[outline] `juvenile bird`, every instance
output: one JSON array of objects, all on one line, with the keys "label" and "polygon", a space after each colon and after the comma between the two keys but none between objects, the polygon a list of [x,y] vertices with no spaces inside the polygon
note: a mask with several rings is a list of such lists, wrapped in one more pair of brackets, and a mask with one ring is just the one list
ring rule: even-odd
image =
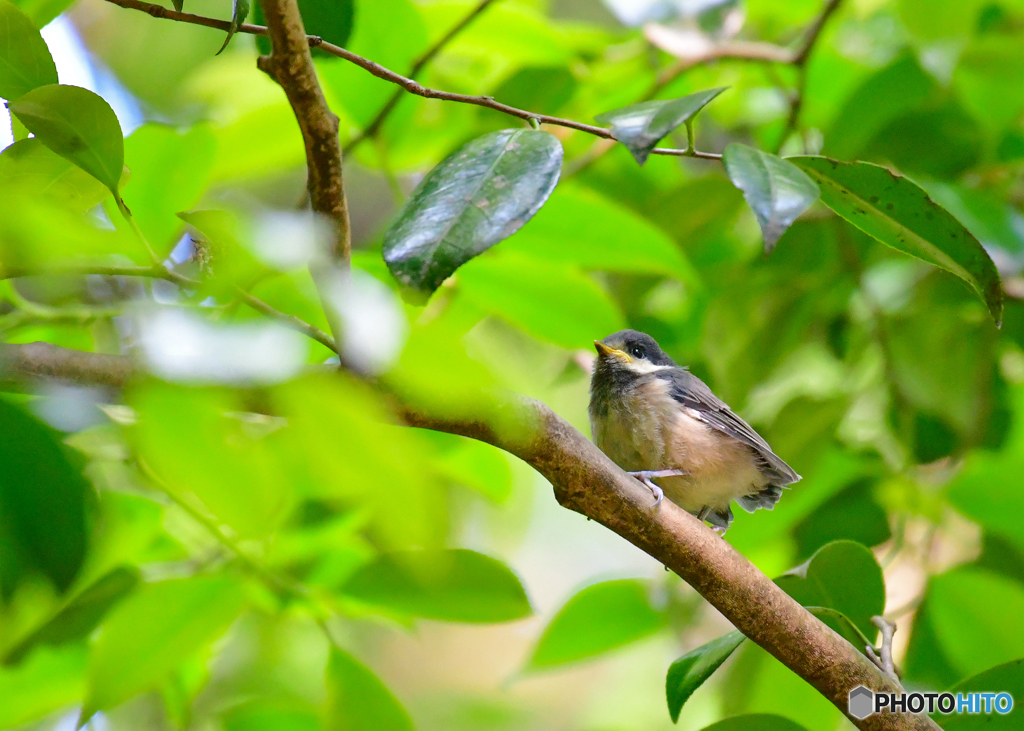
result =
[{"label": "juvenile bird", "polygon": [[594,343],[598,353],[591,381],[589,414],[594,441],[611,459],[650,488],[658,506],[663,496],[724,532],[734,518],[729,504],[734,500],[750,513],[761,507],[771,511],[780,498],[784,487],[802,478],[771,450],[767,442],[715,395],[705,383],[672,360],[649,335],[633,330],[623,330]]}]

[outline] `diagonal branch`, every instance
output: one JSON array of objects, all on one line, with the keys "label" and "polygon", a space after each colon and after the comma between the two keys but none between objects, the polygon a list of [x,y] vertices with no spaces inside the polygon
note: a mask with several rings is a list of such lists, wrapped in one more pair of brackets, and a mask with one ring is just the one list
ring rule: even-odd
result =
[{"label": "diagonal branch", "polygon": [[[792,599],[744,557],[690,514],[668,502],[652,512],[648,492],[638,481],[628,476],[578,431],[538,401],[518,396],[481,397],[479,416],[453,417],[399,404],[398,412],[408,425],[472,437],[505,450],[527,462],[551,482],[558,503],[602,524],[654,557],[685,580],[747,636],[808,682],[845,713],[850,690],[861,684],[877,692],[901,692],[901,688],[863,654]],[[121,386],[143,373],[126,358],[85,353],[42,343],[23,345],[0,345],[0,382],[21,379],[55,378],[76,383]],[[850,718],[858,728],[873,731],[935,731],[938,727],[925,715],[879,713],[862,720]]]}]

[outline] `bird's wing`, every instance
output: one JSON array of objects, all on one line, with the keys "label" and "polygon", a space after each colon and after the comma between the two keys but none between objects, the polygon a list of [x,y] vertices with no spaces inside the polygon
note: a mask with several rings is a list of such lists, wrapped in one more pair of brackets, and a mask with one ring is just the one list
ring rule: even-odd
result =
[{"label": "bird's wing", "polygon": [[784,486],[802,479],[793,469],[774,453],[769,445],[754,429],[738,416],[721,400],[711,390],[704,382],[683,368],[672,368],[657,372],[656,377],[669,381],[671,395],[677,401],[696,412],[695,416],[709,426],[745,444],[757,454],[763,470]]}]

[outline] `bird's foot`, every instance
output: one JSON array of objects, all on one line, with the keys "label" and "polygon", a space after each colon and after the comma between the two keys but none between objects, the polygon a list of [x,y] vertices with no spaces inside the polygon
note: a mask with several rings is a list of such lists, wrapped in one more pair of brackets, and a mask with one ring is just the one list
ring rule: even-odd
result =
[{"label": "bird's foot", "polygon": [[727,528],[719,526],[711,526],[711,529],[722,538],[724,538],[727,530]]},{"label": "bird's foot", "polygon": [[652,508],[657,507],[662,501],[664,497],[664,493],[662,489],[652,481],[652,478],[659,478],[677,476],[683,476],[687,474],[685,471],[674,469],[669,469],[665,470],[645,471],[628,472],[628,474],[635,477],[645,484],[652,492],[655,498]]}]

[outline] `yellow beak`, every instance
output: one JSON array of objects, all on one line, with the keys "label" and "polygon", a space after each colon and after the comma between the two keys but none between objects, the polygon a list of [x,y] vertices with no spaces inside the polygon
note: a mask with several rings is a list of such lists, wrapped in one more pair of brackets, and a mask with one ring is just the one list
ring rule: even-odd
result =
[{"label": "yellow beak", "polygon": [[613,356],[618,358],[627,363],[631,362],[631,358],[628,354],[621,350],[616,349],[609,346],[600,341],[595,340],[594,345],[600,357],[609,357]]}]

